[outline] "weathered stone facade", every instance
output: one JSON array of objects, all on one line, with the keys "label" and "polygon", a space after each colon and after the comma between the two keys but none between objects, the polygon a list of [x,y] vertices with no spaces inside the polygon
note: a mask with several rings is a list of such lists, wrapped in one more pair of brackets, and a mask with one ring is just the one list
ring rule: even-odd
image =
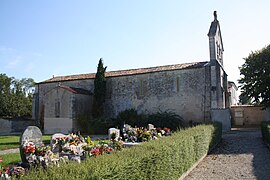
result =
[{"label": "weathered stone facade", "polygon": [[[105,106],[105,116],[110,117],[116,117],[118,113],[127,109],[134,108],[139,112],[147,113],[151,113],[170,110],[182,116],[185,121],[202,122],[207,122],[211,121],[211,109],[225,108],[228,105],[226,97],[227,91],[227,75],[224,70],[223,65],[223,47],[219,23],[215,14],[215,18],[211,25],[209,32],[210,61],[172,65],[121,71],[106,72],[107,86],[107,90]],[[95,73],[90,74],[86,74],[67,76],[60,76],[52,78],[37,84],[36,92],[34,101],[33,116],[42,123],[47,124],[43,121],[56,121],[61,118],[69,118],[74,120],[81,109],[85,109],[85,105],[90,108],[82,112],[91,114],[92,97],[83,96],[74,101],[74,96],[78,97],[79,93],[75,93],[67,90],[67,88],[77,88],[87,91],[94,92],[94,81]],[[55,113],[55,101],[60,102],[61,112],[58,117]],[[75,105],[82,107],[74,109]],[[72,128],[78,127],[74,123]],[[59,88],[61,85],[66,88]]]},{"label": "weathered stone facade", "polygon": [[184,69],[169,71],[165,71],[150,73],[119,77],[115,78],[108,78],[108,98],[106,101],[106,114],[111,117],[115,117],[118,113],[127,109],[134,108],[140,112],[149,113],[154,113],[154,112],[170,110],[180,115],[186,120],[201,121],[207,121],[204,117],[205,114],[209,114],[210,108],[209,100],[205,99],[211,95],[206,92],[210,85],[206,77],[206,71],[210,71],[208,66],[203,66],[207,63],[201,63],[200,67],[189,69]]}]

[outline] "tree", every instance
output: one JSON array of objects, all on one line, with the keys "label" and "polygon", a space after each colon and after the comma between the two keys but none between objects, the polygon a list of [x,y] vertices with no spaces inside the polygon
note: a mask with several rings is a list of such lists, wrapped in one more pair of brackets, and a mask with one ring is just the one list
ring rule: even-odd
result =
[{"label": "tree", "polygon": [[107,67],[104,67],[102,58],[100,58],[97,69],[97,71],[94,82],[94,94],[93,103],[92,114],[94,118],[97,118],[102,117],[104,109],[103,105],[104,105],[106,94],[106,83],[105,72]]},{"label": "tree", "polygon": [[5,74],[0,74],[0,116],[4,117],[11,116],[15,117],[20,116],[31,116],[32,108],[32,91],[31,91],[34,87],[34,80],[30,78],[24,78],[20,80],[16,79],[12,77],[9,77]]},{"label": "tree", "polygon": [[269,45],[258,51],[252,52],[251,52],[247,58],[244,58],[245,62],[240,68],[240,75],[242,75],[241,79],[239,81],[242,92],[241,96],[252,100],[253,103],[257,103],[262,105],[265,107],[270,107],[270,45]]},{"label": "tree", "polygon": [[242,93],[241,95],[240,93],[239,99],[239,103],[243,105],[248,105],[252,104],[251,99]]}]

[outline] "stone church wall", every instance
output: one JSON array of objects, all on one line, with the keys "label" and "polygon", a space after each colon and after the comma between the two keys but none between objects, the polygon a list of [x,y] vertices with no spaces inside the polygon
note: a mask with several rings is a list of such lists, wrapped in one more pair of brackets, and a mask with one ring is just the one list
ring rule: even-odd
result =
[{"label": "stone church wall", "polygon": [[[34,98],[34,102],[33,111],[36,113],[33,113],[33,117],[35,117],[35,119],[40,119],[42,115],[42,106],[45,102],[46,101],[45,94],[49,92],[51,90],[59,85],[59,82],[55,82],[51,83],[37,84],[36,89],[34,96],[36,96],[35,100]],[[80,80],[66,81],[62,81],[61,84],[64,85],[71,87],[81,88],[93,92],[94,86],[94,79],[87,79],[85,80]],[[70,117],[72,116],[71,114]]]},{"label": "stone church wall", "polygon": [[158,72],[129,76],[125,76],[110,78],[107,79],[107,85],[106,114],[110,117],[116,117],[118,113],[127,109],[134,108],[140,113],[154,113],[160,111],[172,111],[178,114],[186,120],[187,122],[191,120],[197,122],[204,122],[205,113],[210,113],[210,102],[205,99],[210,96],[206,92],[206,86],[209,86],[207,79],[211,77],[205,77],[206,71],[205,67],[202,68],[190,69]]},{"label": "stone church wall", "polygon": [[[171,111],[177,113],[187,121],[202,122],[209,120],[207,115],[210,114],[210,102],[209,98],[210,94],[209,90],[210,82],[210,71],[209,67],[201,67],[203,68],[186,69],[140,74],[127,76],[111,77],[107,78],[107,90],[105,106],[105,115],[108,117],[116,117],[118,113],[127,109],[134,108],[140,113],[154,113],[160,111]],[[81,88],[94,92],[94,79],[88,79],[86,80],[62,81],[61,84],[72,87]],[[44,94],[50,90],[58,86],[58,82],[53,83],[39,84],[39,107],[39,113],[40,115],[41,105],[45,101]],[[78,112],[76,109],[71,112]],[[89,111],[91,111],[91,107],[89,107]]]},{"label": "stone church wall", "polygon": [[58,89],[54,89],[46,93],[44,100],[45,110],[45,118],[54,118],[57,116],[55,110],[56,103],[61,102],[61,103],[59,106],[59,112],[58,116],[64,118],[72,118],[72,107],[73,94],[61,88],[56,88]]}]

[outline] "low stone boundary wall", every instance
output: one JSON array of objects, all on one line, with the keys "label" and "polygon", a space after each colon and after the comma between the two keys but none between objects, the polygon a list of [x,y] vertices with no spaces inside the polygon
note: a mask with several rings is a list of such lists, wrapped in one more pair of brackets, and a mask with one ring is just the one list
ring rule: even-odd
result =
[{"label": "low stone boundary wall", "polygon": [[253,125],[258,126],[262,123],[260,122],[267,120],[267,113],[265,109],[261,106],[245,105],[241,105],[237,106],[233,106],[230,108],[232,117],[232,125],[235,126],[251,126]]},{"label": "low stone boundary wall", "polygon": [[25,130],[27,126],[35,126],[37,125],[37,121],[33,120],[34,119],[18,118],[14,118],[8,119],[0,118],[0,135],[20,134]]}]

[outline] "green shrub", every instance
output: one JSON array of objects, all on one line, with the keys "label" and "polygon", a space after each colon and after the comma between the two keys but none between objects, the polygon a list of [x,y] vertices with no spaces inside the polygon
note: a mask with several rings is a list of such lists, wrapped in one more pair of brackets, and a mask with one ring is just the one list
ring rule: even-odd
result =
[{"label": "green shrub", "polygon": [[98,156],[94,158],[89,158],[79,165],[75,163],[63,164],[58,168],[54,167],[49,168],[46,170],[38,169],[32,172],[27,176],[25,176],[21,179],[156,179],[177,179],[193,165],[200,158],[209,151],[209,148],[221,140],[221,126],[216,123],[212,124],[206,125],[201,125],[174,133],[172,136],[165,137],[159,140],[146,142],[134,147],[126,149],[122,151],[107,155]]},{"label": "green shrub", "polygon": [[98,135],[102,134],[106,134],[109,132],[107,132],[109,128],[115,126],[115,121],[114,123],[111,119],[101,118],[93,118],[88,115],[84,114],[80,114],[76,119],[79,127],[82,134],[98,134]]},{"label": "green shrub", "polygon": [[144,114],[138,114],[138,112],[134,109],[129,109],[119,113],[116,119],[116,126],[117,126],[121,127],[124,123],[128,124],[134,127],[136,126],[139,127],[146,127],[149,123],[154,125],[156,127],[160,127],[162,128],[167,127],[173,130],[177,130],[178,128],[183,127],[183,118],[175,113],[170,111],[159,112],[148,115]]},{"label": "green shrub", "polygon": [[88,133],[91,134],[96,134],[100,135],[101,134],[106,134],[107,136],[108,130],[108,129],[114,126],[113,122],[109,119],[103,118],[97,118],[95,119],[91,119],[89,122],[89,126]]},{"label": "green shrub", "polygon": [[169,111],[165,111],[163,112],[159,112],[149,115],[147,119],[147,122],[153,124],[157,127],[161,127],[162,128],[167,127],[173,130],[177,130],[178,128],[183,127],[183,118],[177,114],[173,112]]},{"label": "green shrub", "polygon": [[116,119],[117,126],[121,127],[124,123],[127,124],[128,124],[134,127],[135,126],[145,126],[146,123],[147,125],[147,122],[143,122],[147,120],[146,119],[143,115],[138,114],[137,110],[136,110],[132,108],[133,109],[128,109],[119,113]]},{"label": "green shrub", "polygon": [[270,143],[270,122],[268,121],[263,121],[261,124],[261,131],[263,140],[267,142],[269,145]]}]

